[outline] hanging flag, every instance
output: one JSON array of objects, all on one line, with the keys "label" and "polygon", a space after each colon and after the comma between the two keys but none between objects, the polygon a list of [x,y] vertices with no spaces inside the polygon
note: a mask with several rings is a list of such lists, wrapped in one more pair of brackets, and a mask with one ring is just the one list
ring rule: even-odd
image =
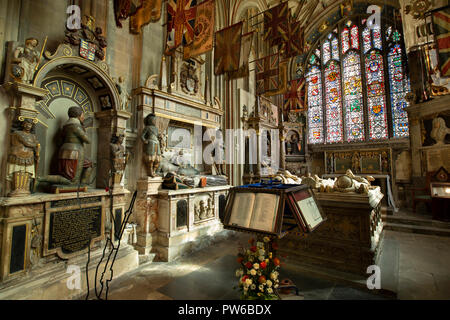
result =
[{"label": "hanging flag", "polygon": [[131,33],[137,34],[141,34],[141,28],[151,22],[156,22],[160,20],[161,14],[162,0],[141,0],[142,4],[136,11],[135,13],[131,15],[130,22],[130,29]]},{"label": "hanging flag", "polygon": [[279,55],[278,53],[271,55],[262,58],[255,61],[256,79],[256,93],[259,95],[265,93],[269,91],[273,91],[278,90],[279,86],[279,80],[278,76],[279,74]]},{"label": "hanging flag", "polygon": [[215,37],[214,63],[215,69],[215,75],[220,75],[226,73],[237,71],[239,69],[241,46],[242,22],[240,22],[235,24],[216,32]]},{"label": "hanging flag", "polygon": [[265,29],[264,39],[265,41],[269,40],[270,47],[274,46],[279,45],[282,43],[283,36],[288,33],[289,17],[290,16],[289,11],[288,3],[287,1],[264,12],[264,31]]},{"label": "hanging flag", "polygon": [[181,45],[186,46],[192,43],[194,39],[194,33],[197,4],[197,0],[168,0],[167,5],[167,33],[168,37],[166,54],[172,53],[175,49]]},{"label": "hanging flag", "polygon": [[435,35],[435,39],[437,46],[439,62],[441,72],[441,76],[446,77],[450,76],[450,5],[440,10],[433,12],[433,27]]},{"label": "hanging flag", "polygon": [[241,47],[239,67],[238,71],[234,72],[231,72],[229,75],[230,79],[235,79],[239,78],[246,77],[249,75],[249,58],[251,50],[253,39],[254,33],[253,31],[246,34],[242,35],[241,40]]},{"label": "hanging flag", "polygon": [[304,30],[301,26],[300,20],[295,22],[289,23],[288,31],[289,32],[283,35],[283,40],[282,51],[284,51],[284,57],[289,58],[303,53]]},{"label": "hanging flag", "polygon": [[131,9],[132,1],[130,0],[114,0],[114,8],[115,12],[116,24],[118,27],[122,28],[122,20],[126,20],[132,14],[130,13]]},{"label": "hanging flag", "polygon": [[203,2],[197,6],[196,13],[194,33],[194,40],[192,44],[184,48],[184,59],[188,59],[192,57],[200,55],[204,53],[212,50],[213,46],[213,42],[215,10],[215,4],[214,0],[208,0]]},{"label": "hanging flag", "polygon": [[290,111],[297,112],[301,112],[305,111],[305,78],[291,80],[288,86],[288,91],[284,95],[284,106],[283,110],[286,116]]},{"label": "hanging flag", "polygon": [[283,94],[287,91],[288,68],[288,64],[289,60],[284,60],[279,63],[278,84],[278,89],[273,91],[266,91],[265,94],[267,96],[273,96]]}]

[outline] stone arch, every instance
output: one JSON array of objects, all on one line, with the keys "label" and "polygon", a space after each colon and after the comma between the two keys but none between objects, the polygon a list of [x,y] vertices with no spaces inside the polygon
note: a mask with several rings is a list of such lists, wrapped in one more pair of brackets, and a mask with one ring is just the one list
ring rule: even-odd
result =
[{"label": "stone arch", "polygon": [[[77,67],[81,70],[85,70],[87,75],[98,80],[98,84],[91,84],[95,90],[97,85],[101,85],[102,85],[110,98],[110,108],[103,108],[108,109],[119,110],[121,106],[121,102],[119,93],[115,83],[107,72],[107,66],[102,64],[103,68],[98,65],[80,57],[62,56],[51,60],[42,66],[36,75],[33,85],[40,88],[48,74],[58,68],[68,69]],[[100,106],[103,104],[100,100]],[[90,82],[88,78],[86,80]]]}]

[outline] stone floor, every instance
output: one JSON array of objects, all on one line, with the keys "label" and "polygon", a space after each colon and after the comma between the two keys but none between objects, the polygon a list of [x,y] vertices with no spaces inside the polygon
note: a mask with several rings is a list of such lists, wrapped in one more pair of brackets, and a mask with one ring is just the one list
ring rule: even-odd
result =
[{"label": "stone floor", "polygon": [[[239,298],[239,292],[233,289],[237,281],[234,273],[237,266],[235,258],[239,244],[246,246],[249,235],[237,233],[228,238],[220,237],[210,246],[171,263],[154,262],[143,266],[131,273],[112,281],[108,299],[139,300],[231,300]],[[450,238],[424,235],[385,231],[382,254],[380,260],[382,287],[395,292],[398,299],[450,299]],[[303,268],[290,263],[288,258],[281,270],[281,278],[289,278],[297,285],[305,300],[331,300],[335,299],[352,300],[362,299],[366,300],[391,299],[396,296],[376,294],[362,287],[305,272]]]}]

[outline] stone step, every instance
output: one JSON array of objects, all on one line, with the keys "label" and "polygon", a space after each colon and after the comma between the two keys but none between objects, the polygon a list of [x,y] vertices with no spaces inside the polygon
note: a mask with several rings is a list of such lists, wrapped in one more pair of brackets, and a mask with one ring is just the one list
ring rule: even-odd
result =
[{"label": "stone step", "polygon": [[382,218],[383,222],[391,223],[396,224],[401,224],[409,226],[417,226],[430,227],[450,230],[450,223],[446,222],[429,219],[425,219],[413,217],[382,215]]},{"label": "stone step", "polygon": [[439,228],[427,226],[422,226],[402,224],[388,222],[384,224],[384,229],[387,230],[397,231],[400,232],[413,233],[429,235],[441,236],[450,237],[450,229],[446,228]]}]

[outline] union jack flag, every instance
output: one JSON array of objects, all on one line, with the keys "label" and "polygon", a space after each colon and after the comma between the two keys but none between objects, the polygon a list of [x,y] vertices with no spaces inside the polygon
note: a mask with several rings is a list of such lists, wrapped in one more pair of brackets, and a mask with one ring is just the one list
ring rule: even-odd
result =
[{"label": "union jack flag", "polygon": [[256,73],[256,88],[257,94],[262,94],[269,91],[273,91],[278,90],[279,86],[279,55],[277,52],[276,54],[270,55],[263,58],[255,61]]},{"label": "union jack flag", "polygon": [[270,46],[278,45],[282,43],[283,36],[288,33],[289,23],[289,12],[288,1],[287,1],[264,12],[264,27],[265,31],[264,40],[269,40]]},{"label": "union jack flag", "polygon": [[290,90],[284,94],[284,111],[287,115],[291,111],[300,112],[304,111],[306,106],[305,101],[305,77],[300,79],[292,80],[290,83]]},{"label": "union jack flag", "polygon": [[183,46],[187,46],[193,42],[195,34],[195,24],[197,0],[169,0],[167,3],[167,11],[168,17],[167,24],[168,40],[167,47],[168,51],[172,51],[182,44]]},{"label": "union jack flag", "polygon": [[441,76],[445,77],[450,76],[450,6],[446,7],[433,13],[433,20],[435,36],[436,41],[438,49],[438,53],[439,61],[441,72]]}]

